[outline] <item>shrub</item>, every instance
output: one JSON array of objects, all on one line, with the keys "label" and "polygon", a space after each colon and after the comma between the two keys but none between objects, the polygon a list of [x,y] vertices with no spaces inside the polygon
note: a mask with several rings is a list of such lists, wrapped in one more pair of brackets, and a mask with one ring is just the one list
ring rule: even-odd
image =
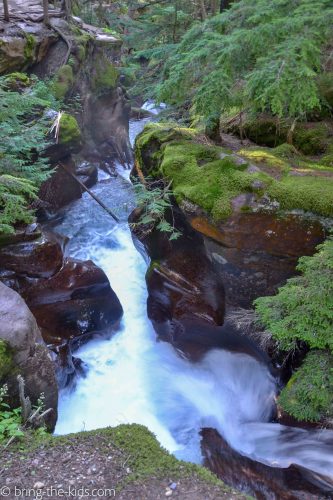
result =
[{"label": "shrub", "polygon": [[45,112],[47,108],[56,104],[45,85],[41,82],[35,82],[33,86],[21,92],[10,90],[6,77],[1,77],[0,82],[0,233],[10,233],[14,231],[14,224],[20,222],[27,223],[31,221],[32,214],[29,208],[29,204],[36,196],[39,187],[43,181],[47,179],[51,172],[46,158],[41,155],[48,142],[47,137],[50,124]]},{"label": "shrub", "polygon": [[302,275],[290,279],[278,292],[275,296],[258,298],[255,302],[256,312],[260,321],[279,343],[281,349],[288,350],[294,348],[297,341],[305,341],[310,348],[323,349],[328,349],[333,353],[333,240],[329,239],[317,247],[318,252],[311,257],[301,257],[297,269]]},{"label": "shrub", "polygon": [[327,352],[314,350],[309,352],[300,368],[293,374],[287,385],[282,391],[279,398],[279,405],[289,414],[300,420],[313,421],[333,419],[333,356]]}]

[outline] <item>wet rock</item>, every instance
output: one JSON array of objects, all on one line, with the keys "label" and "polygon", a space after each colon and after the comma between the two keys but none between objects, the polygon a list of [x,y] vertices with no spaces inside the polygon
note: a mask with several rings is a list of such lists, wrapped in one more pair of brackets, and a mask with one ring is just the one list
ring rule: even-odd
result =
[{"label": "wet rock", "polygon": [[86,162],[84,162],[76,168],[76,174],[77,176],[84,185],[89,188],[93,186],[97,183],[98,179],[98,169],[96,165],[92,165]]},{"label": "wet rock", "polygon": [[296,466],[291,466],[285,469],[270,467],[243,456],[232,450],[215,429],[203,429],[201,446],[204,459],[204,464],[226,483],[258,499],[268,500],[315,500],[332,498],[330,489],[333,485],[328,483],[328,479]]},{"label": "wet rock", "polygon": [[68,340],[81,335],[105,330],[118,324],[123,312],[120,302],[112,289],[105,273],[91,261],[82,262],[72,259],[66,259],[60,271],[47,280],[40,280],[24,290],[23,295],[37,320],[45,341],[50,344],[61,344],[64,339]]},{"label": "wet rock", "polygon": [[37,238],[30,241],[33,235],[22,234],[23,240],[0,248],[0,270],[12,271],[19,276],[35,278],[47,278],[55,274],[61,268],[63,260],[63,253],[67,239],[53,233],[43,232],[42,234],[36,233]]},{"label": "wet rock", "polygon": [[[80,198],[82,194],[82,189],[78,183],[61,167],[57,166],[54,172],[50,178],[42,184],[39,193],[39,198],[45,203],[41,204],[46,208],[56,210],[75,200]],[[75,163],[71,157],[62,160],[67,169],[74,174],[76,173],[76,167]]]},{"label": "wet rock", "polygon": [[45,407],[54,409],[47,422],[48,426],[53,429],[56,423],[57,415],[58,390],[55,375],[54,367],[49,355],[48,351],[42,340],[41,334],[34,317],[24,301],[17,293],[0,282],[0,340],[5,341],[10,348],[10,352],[13,364],[12,369],[6,376],[6,380],[9,386],[10,395],[16,405],[18,404],[18,399],[17,374],[21,373],[25,381],[26,390],[26,394],[30,397],[32,402],[35,403],[43,392],[45,396]]},{"label": "wet rock", "polygon": [[226,289],[227,299],[233,306],[250,307],[254,299],[260,296],[272,294],[290,277],[295,274],[295,268],[299,257],[313,254],[317,245],[325,239],[325,229],[318,219],[303,218],[299,215],[291,214],[279,217],[269,213],[234,213],[227,221],[217,224],[213,224],[203,215],[189,215],[191,226],[205,236],[205,244],[210,256],[215,262]]},{"label": "wet rock", "polygon": [[[144,245],[152,261],[146,276],[148,292],[148,315],[152,322],[157,333],[166,340],[173,342],[173,335],[172,330],[175,323],[180,324],[187,319],[193,318],[197,321],[212,325],[222,325],[224,317],[224,289],[220,279],[214,269],[214,265],[207,256],[201,236],[191,228],[178,208],[174,207],[172,215],[175,225],[182,235],[175,241],[170,241],[168,235],[157,230],[151,231],[144,236],[137,234]],[[131,222],[139,215],[135,210],[130,217]]]}]

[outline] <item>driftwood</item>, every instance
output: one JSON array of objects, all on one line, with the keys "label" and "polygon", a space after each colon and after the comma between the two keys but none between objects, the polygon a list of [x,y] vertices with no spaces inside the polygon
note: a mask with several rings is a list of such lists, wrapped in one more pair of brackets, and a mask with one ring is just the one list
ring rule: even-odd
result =
[{"label": "driftwood", "polygon": [[59,163],[59,164],[76,182],[94,199],[111,217],[118,223],[120,222],[119,218],[95,195],[90,189],[85,186],[85,184],[80,181],[63,163]]}]

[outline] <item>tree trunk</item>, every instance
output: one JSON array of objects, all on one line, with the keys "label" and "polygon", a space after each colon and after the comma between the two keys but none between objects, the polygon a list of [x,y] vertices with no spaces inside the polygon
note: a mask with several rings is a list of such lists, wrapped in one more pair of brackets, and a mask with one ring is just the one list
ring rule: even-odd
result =
[{"label": "tree trunk", "polygon": [[221,0],[220,3],[220,12],[221,14],[224,10],[228,9],[232,2],[232,0]]},{"label": "tree trunk", "polygon": [[71,14],[71,0],[62,0],[62,11],[64,12],[65,16],[66,19],[68,20]]},{"label": "tree trunk", "polygon": [[198,7],[199,5],[201,17],[203,21],[207,18],[207,13],[205,5],[204,0],[199,0],[198,3]]},{"label": "tree trunk", "polygon": [[43,0],[43,21],[46,26],[48,26],[50,25],[49,12],[48,4],[48,0]]},{"label": "tree trunk", "polygon": [[7,22],[9,22],[10,18],[9,17],[9,13],[8,0],[3,0],[4,12],[4,20]]},{"label": "tree trunk", "polygon": [[218,8],[218,0],[211,0],[211,14],[212,16],[216,15]]}]

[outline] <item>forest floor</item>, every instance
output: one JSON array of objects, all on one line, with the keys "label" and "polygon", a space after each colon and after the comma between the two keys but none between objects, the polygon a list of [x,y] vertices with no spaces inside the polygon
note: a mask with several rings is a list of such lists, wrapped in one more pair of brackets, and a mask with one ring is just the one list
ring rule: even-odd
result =
[{"label": "forest floor", "polygon": [[[246,498],[243,494],[229,488],[204,468],[176,460],[161,448],[152,434],[142,426],[125,425],[116,428],[102,429],[90,432],[83,432],[63,437],[52,437],[48,436],[40,438],[29,436],[21,442],[7,448],[0,457],[0,498],[82,498],[93,497],[116,498],[120,500],[156,500],[170,497],[179,499],[204,500],[226,499],[230,500]],[[143,445],[136,448],[136,442]],[[137,455],[132,455],[135,448]]]}]

